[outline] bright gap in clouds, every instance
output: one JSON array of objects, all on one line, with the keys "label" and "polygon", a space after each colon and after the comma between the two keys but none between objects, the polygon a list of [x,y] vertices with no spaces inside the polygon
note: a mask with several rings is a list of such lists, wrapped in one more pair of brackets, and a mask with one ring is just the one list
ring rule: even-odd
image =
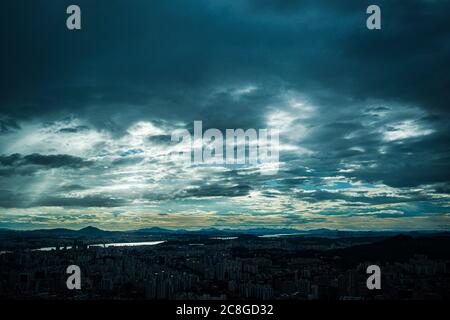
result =
[{"label": "bright gap in clouds", "polygon": [[385,141],[394,141],[425,136],[432,134],[435,130],[426,128],[412,120],[408,120],[402,122],[396,123],[390,126],[389,131],[385,131],[383,134]]}]

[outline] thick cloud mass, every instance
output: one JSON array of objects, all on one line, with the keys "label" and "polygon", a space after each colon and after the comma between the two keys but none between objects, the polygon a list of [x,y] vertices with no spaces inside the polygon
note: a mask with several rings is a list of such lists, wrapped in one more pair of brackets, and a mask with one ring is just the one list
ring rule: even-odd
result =
[{"label": "thick cloud mass", "polygon": [[[415,0],[377,0],[382,12],[382,30],[369,31],[366,27],[368,1],[283,0],[211,1],[77,0],[82,12],[82,31],[70,31],[65,28],[66,8],[72,1],[35,0],[7,0],[0,11],[0,33],[2,42],[0,87],[0,226],[19,228],[98,225],[105,228],[122,229],[154,225],[170,227],[203,227],[288,226],[297,228],[386,229],[449,229],[450,156],[449,149],[450,27],[448,23],[449,1]],[[193,120],[202,120],[204,128],[275,128],[280,130],[280,170],[275,176],[263,176],[256,167],[189,166],[167,159],[174,146],[170,138],[173,130],[185,128],[192,130]]]}]

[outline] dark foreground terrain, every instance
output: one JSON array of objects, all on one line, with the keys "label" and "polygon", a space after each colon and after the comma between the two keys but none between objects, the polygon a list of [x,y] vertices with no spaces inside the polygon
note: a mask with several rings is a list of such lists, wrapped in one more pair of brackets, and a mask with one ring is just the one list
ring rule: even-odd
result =
[{"label": "dark foreground terrain", "polygon": [[[450,299],[450,237],[446,234],[406,235],[367,234],[351,235],[296,235],[263,237],[249,233],[240,235],[220,234],[214,235],[213,231],[193,234],[174,234],[163,232],[142,233],[130,235],[118,234],[116,241],[110,233],[98,234],[102,230],[87,229],[84,236],[72,234],[55,237],[44,234],[9,234],[2,239],[3,251],[0,257],[0,299],[128,299],[263,299],[337,300],[370,299]],[[382,290],[368,290],[366,286],[366,267],[372,264],[380,265],[382,275]],[[70,265],[78,265],[81,270],[82,290],[68,290],[66,268]],[[167,241],[156,245],[125,247],[88,247],[88,244],[125,241]],[[51,243],[59,249],[43,251],[24,248],[29,244],[47,246]]]}]

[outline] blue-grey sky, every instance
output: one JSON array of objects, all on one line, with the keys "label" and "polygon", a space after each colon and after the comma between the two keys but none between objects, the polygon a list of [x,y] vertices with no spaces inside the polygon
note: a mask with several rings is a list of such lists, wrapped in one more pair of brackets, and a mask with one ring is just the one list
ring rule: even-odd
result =
[{"label": "blue-grey sky", "polygon": [[[131,0],[59,0],[5,0],[0,11],[0,31],[2,46],[0,59],[0,227],[27,229],[55,227],[77,228],[89,225],[118,230],[151,226],[192,228],[207,227],[269,227],[361,229],[450,229],[450,166],[449,139],[450,1],[426,0],[355,1],[291,0]],[[167,160],[166,154],[171,150],[170,135],[176,129],[192,127],[194,120],[202,120],[204,128],[275,128],[280,130],[280,165],[277,175],[262,176],[256,167],[190,166]],[[69,31],[66,27],[66,7],[78,3],[82,13],[82,31]],[[366,7],[371,4],[380,5],[382,14],[382,30],[369,31],[366,27]]]}]

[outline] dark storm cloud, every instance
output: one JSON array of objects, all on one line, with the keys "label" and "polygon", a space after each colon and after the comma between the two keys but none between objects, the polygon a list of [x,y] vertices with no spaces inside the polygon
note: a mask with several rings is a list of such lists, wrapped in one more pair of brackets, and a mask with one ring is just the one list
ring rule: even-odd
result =
[{"label": "dark storm cloud", "polygon": [[81,131],[87,130],[90,129],[86,126],[77,126],[73,127],[70,127],[62,128],[57,132],[62,133],[77,133]]},{"label": "dark storm cloud", "polygon": [[450,194],[450,184],[446,183],[444,184],[439,184],[435,186],[435,190],[437,193]]},{"label": "dark storm cloud", "polygon": [[67,192],[81,190],[86,190],[87,188],[87,187],[77,184],[64,184],[66,185],[62,185],[59,189],[60,191]]},{"label": "dark storm cloud", "polygon": [[244,196],[248,195],[248,194],[251,189],[251,187],[247,185],[241,185],[229,187],[224,186],[220,185],[203,185],[199,187],[186,190],[183,192],[183,196],[190,197],[231,197]]},{"label": "dark storm cloud", "polygon": [[31,204],[26,194],[22,192],[20,193],[7,190],[0,189],[0,207],[3,208],[25,208],[30,206]]},{"label": "dark storm cloud", "polygon": [[[230,1],[152,1],[78,1],[83,13],[84,29],[77,33],[64,30],[64,13],[69,1],[51,3],[47,0],[9,2],[2,18],[2,35],[8,43],[2,62],[3,112],[16,117],[26,117],[44,115],[55,116],[65,111],[87,117],[99,125],[104,118],[114,119],[114,115],[120,115],[123,122],[143,117],[158,118],[200,116],[215,123],[224,116],[228,127],[237,111],[249,118],[241,123],[257,122],[266,101],[281,88],[289,87],[309,94],[329,109],[348,102],[346,96],[358,101],[372,98],[417,103],[436,112],[447,112],[446,89],[450,83],[445,70],[449,70],[449,29],[446,17],[450,7],[448,1],[379,1],[383,14],[383,32],[368,32],[365,27],[366,3],[353,1],[253,1],[237,5]],[[240,102],[234,102],[226,92],[210,93],[212,88],[244,85],[250,81],[265,91]],[[106,106],[109,112],[102,115],[98,111]],[[123,112],[126,105],[134,108]]]},{"label": "dark storm cloud", "polygon": [[0,175],[7,176],[17,174],[23,175],[32,174],[36,171],[55,168],[65,168],[78,169],[84,167],[90,166],[93,162],[82,159],[82,158],[69,155],[51,155],[31,154],[29,155],[13,154],[8,156],[0,155]]},{"label": "dark storm cloud", "polygon": [[123,158],[116,159],[112,161],[112,165],[117,166],[124,165],[128,165],[137,164],[143,161],[145,159],[141,157],[135,157],[129,158],[125,157]]},{"label": "dark storm cloud", "polygon": [[143,194],[143,198],[150,201],[173,200],[177,199],[194,198],[222,197],[234,197],[247,196],[252,188],[248,185],[236,185],[232,186],[206,183],[193,182],[191,186],[174,193],[152,193],[148,192]]},{"label": "dark storm cloud", "polygon": [[387,195],[383,196],[368,196],[361,192],[357,196],[344,194],[340,192],[333,192],[322,190],[315,190],[317,191],[310,192],[300,191],[296,192],[295,196],[302,200],[314,202],[318,202],[326,200],[342,200],[352,202],[357,202],[364,206],[372,205],[387,204],[395,204],[411,202],[416,201],[424,201],[431,200],[430,196],[426,196],[418,193],[412,193],[407,196],[409,197],[401,196],[391,196]]},{"label": "dark storm cloud", "polygon": [[107,197],[103,196],[89,195],[91,196],[79,197],[53,197],[51,196],[46,198],[40,199],[32,205],[39,206],[50,206],[73,207],[117,207],[122,206],[128,203],[128,201],[123,199]]},{"label": "dark storm cloud", "polygon": [[173,144],[171,140],[171,136],[169,135],[155,135],[154,136],[150,136],[147,140],[152,143],[166,145]]},{"label": "dark storm cloud", "polygon": [[18,122],[10,118],[3,118],[5,119],[0,118],[0,134],[2,134],[10,132],[13,130],[21,129],[20,128]]},{"label": "dark storm cloud", "polygon": [[17,155],[13,155],[16,159],[13,164],[26,165],[28,164],[41,166],[52,168],[67,167],[74,168],[78,168],[89,165],[92,163],[81,158],[68,155],[48,155],[32,154],[24,156]]},{"label": "dark storm cloud", "polygon": [[24,192],[16,192],[8,190],[0,190],[0,208],[30,208],[43,206],[50,207],[118,207],[123,206],[129,203],[129,201],[121,198],[104,195],[91,195],[76,197],[64,195],[66,191],[83,190],[84,188],[80,186],[66,186],[59,189],[63,194],[57,195],[46,194],[40,195],[36,195],[32,193]]},{"label": "dark storm cloud", "polygon": [[[366,150],[363,152],[353,151],[346,155],[342,154],[345,148],[336,151],[336,158],[341,159],[347,156],[347,162],[363,165],[357,172],[342,174],[351,177],[356,177],[362,180],[374,182],[383,182],[391,186],[398,187],[409,187],[426,184],[450,181],[450,159],[448,153],[448,142],[450,138],[450,132],[442,132],[423,137],[413,138],[400,141],[395,141],[387,143],[374,139],[369,139],[357,142],[353,145],[358,145],[365,146]],[[385,154],[379,154],[377,151],[379,147],[385,147]],[[333,149],[337,148],[343,144],[336,143]],[[361,140],[361,135],[360,137],[355,140]]]}]

